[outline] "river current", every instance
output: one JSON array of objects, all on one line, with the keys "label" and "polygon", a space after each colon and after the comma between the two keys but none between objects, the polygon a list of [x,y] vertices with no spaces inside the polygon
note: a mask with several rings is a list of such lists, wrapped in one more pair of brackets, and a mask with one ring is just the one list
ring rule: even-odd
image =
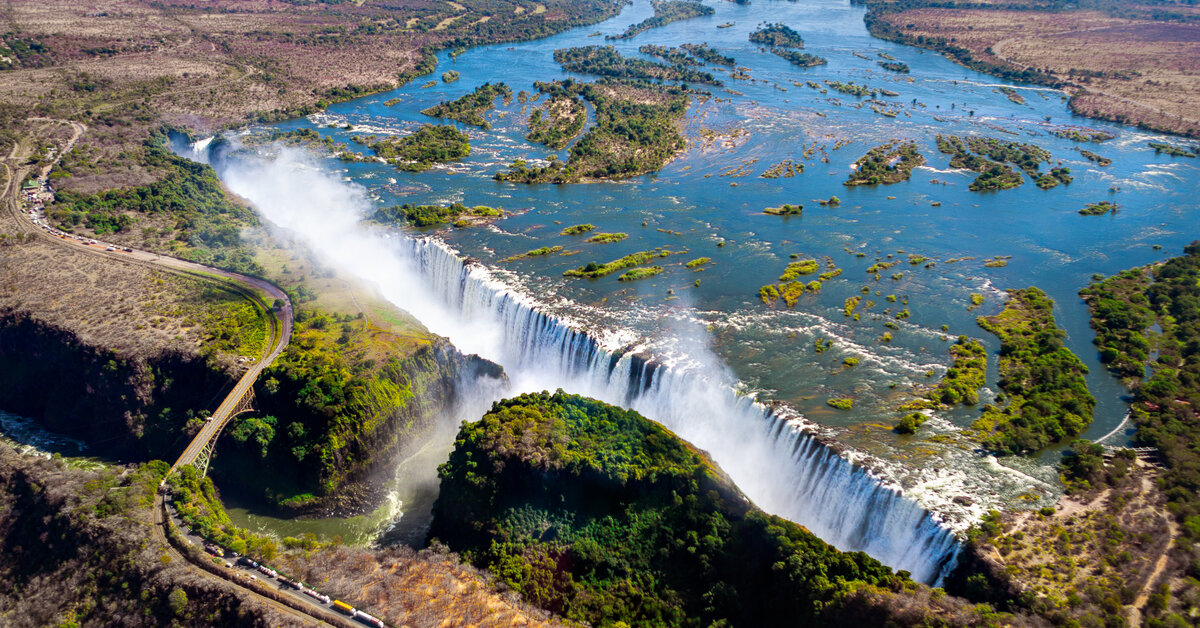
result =
[{"label": "river current", "polygon": [[[347,164],[329,158],[318,165],[376,205],[459,202],[503,208],[510,215],[490,226],[407,233],[406,257],[418,261],[448,306],[527,318],[481,292],[466,294],[468,278],[497,292],[508,291],[533,310],[584,331],[611,355],[645,355],[664,364],[696,364],[698,355],[715,356],[715,365],[741,395],[751,395],[836,448],[950,531],[960,531],[988,509],[1034,507],[1056,499],[1055,450],[1033,459],[993,459],[960,433],[979,412],[972,408],[939,413],[913,437],[892,433],[898,406],[941,376],[950,362],[947,346],[961,333],[981,340],[991,353],[985,402],[995,393],[997,339],[976,326],[975,317],[999,311],[1006,289],[1037,285],[1052,297],[1069,346],[1089,367],[1088,385],[1098,400],[1095,421],[1083,437],[1123,442],[1124,390],[1098,363],[1086,308],[1076,294],[1092,277],[1163,259],[1197,237],[1197,164],[1156,154],[1146,143],[1170,139],[1069,114],[1062,92],[1011,84],[965,69],[939,55],[871,38],[862,22],[863,9],[832,0],[805,3],[759,0],[749,5],[710,1],[716,14],[647,31],[626,41],[602,40],[653,14],[647,2],[638,1],[611,20],[538,41],[474,48],[455,56],[441,53],[437,72],[396,90],[336,105],[319,115],[275,125],[279,129],[314,128],[342,143],[359,134],[403,134],[434,120],[419,111],[491,81],[534,93],[533,82],[571,77],[551,57],[557,48],[610,43],[631,57],[642,44],[707,43],[748,69],[751,80],[735,80],[709,66],[728,89],[712,88],[714,98],[694,100],[686,122],[690,148],[660,172],[617,183],[526,185],[495,182],[491,176],[516,159],[542,159],[555,152],[525,140],[527,108],[516,100],[487,114],[492,130],[459,126],[472,137],[470,158],[413,175],[379,163]],[[1037,144],[1072,171],[1072,184],[1042,191],[1029,180],[1017,189],[981,194],[966,189],[976,174],[952,170],[934,143],[936,134],[987,136]],[[872,187],[844,187],[850,164],[872,147],[892,139],[913,140],[929,161],[908,182]],[[774,281],[793,256],[833,261],[844,272],[791,308],[763,305],[757,288]],[[664,274],[638,282],[565,279],[563,270],[659,246],[688,253],[663,259]],[[802,33],[808,52],[828,59],[828,65],[802,70],[750,43],[746,36],[761,23],[779,21]],[[808,87],[829,79],[896,91],[886,117],[855,97]],[[623,242],[591,245],[559,231],[577,223],[593,223],[599,231],[629,233]],[[564,359],[564,382],[605,382],[582,393],[612,391],[612,366],[601,376]],[[1049,132],[1079,126],[1116,135],[1103,143],[1077,143]],[[671,426],[668,410],[615,391],[614,397]],[[758,176],[785,158],[805,164],[804,172],[788,179]],[[1120,203],[1120,212],[1102,217],[1082,217],[1077,210],[1102,199]],[[859,296],[877,303],[856,321],[841,312],[846,298]],[[476,271],[427,265],[433,255],[476,260]],[[534,248],[560,245],[571,254],[501,261]],[[782,203],[805,204],[803,215],[784,218],[761,213]],[[889,57],[909,65],[909,74],[890,73],[877,64]],[[899,259],[877,282],[865,270],[874,263]],[[1080,156],[1080,147],[1110,158],[1114,163],[1101,168]],[[461,74],[457,82],[426,84],[450,68]],[[263,210],[269,220],[289,228],[288,212]],[[833,410],[826,399],[852,397],[852,410]],[[713,258],[701,271],[687,269],[683,263],[701,256]],[[821,508],[827,496],[805,496],[807,507]],[[837,195],[841,206],[821,207],[815,200]],[[869,495],[846,509],[878,507]],[[801,515],[790,515],[818,531],[833,532]],[[1025,103],[1011,101],[1000,86],[1015,88]],[[969,310],[971,293],[985,295],[984,305]],[[927,564],[923,577],[932,582],[941,567]],[[832,340],[832,348],[818,353],[816,340]],[[451,336],[465,350],[488,351]],[[915,515],[904,527],[929,525]],[[744,430],[779,429],[748,422]],[[906,307],[912,316],[898,321],[893,315]],[[233,190],[261,203],[231,180]],[[725,174],[741,165],[746,177]],[[929,260],[909,265],[912,253]],[[443,284],[460,274],[453,291]],[[984,265],[999,256],[1007,265]]]}]

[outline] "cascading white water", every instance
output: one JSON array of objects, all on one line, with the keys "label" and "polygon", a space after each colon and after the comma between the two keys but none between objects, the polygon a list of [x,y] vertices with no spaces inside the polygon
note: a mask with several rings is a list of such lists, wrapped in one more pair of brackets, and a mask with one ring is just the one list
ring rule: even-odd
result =
[{"label": "cascading white water", "polygon": [[[959,547],[955,534],[916,502],[819,441],[797,419],[736,393],[733,379],[706,347],[686,352],[687,361],[671,363],[641,355],[636,347],[606,347],[594,336],[539,307],[533,300],[517,292],[484,266],[466,262],[442,243],[429,238],[388,237],[363,227],[361,217],[371,206],[361,189],[338,180],[301,156],[285,152],[274,160],[217,160],[219,173],[232,190],[253,202],[265,218],[297,235],[328,264],[378,286],[383,295],[464,350],[477,353],[504,366],[512,381],[511,393],[559,388],[636,410],[710,453],[746,495],[764,510],[798,522],[840,549],[864,552],[927,583],[937,583],[953,568]],[[208,162],[212,147],[207,151],[179,151]]]},{"label": "cascading white water", "polygon": [[500,332],[500,360],[521,390],[537,389],[536,382],[555,382],[556,386],[639,411],[710,453],[735,482],[761,508],[800,523],[841,550],[861,550],[895,568],[909,571],[916,580],[936,583],[952,569],[960,545],[954,534],[914,501],[838,454],[790,419],[746,396],[738,395],[729,381],[713,381],[713,373],[683,365],[666,365],[643,357],[631,349],[605,349],[595,338],[542,311],[494,277],[486,267],[465,262],[443,244],[430,238],[401,238],[398,247],[447,306],[474,321],[486,316],[496,322]]}]

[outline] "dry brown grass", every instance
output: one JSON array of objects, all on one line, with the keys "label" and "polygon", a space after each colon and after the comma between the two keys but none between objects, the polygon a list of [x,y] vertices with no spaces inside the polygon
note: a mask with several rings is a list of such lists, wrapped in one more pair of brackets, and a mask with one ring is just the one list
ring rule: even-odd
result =
[{"label": "dry brown grass", "polygon": [[1069,84],[1076,97],[1072,106],[1077,113],[1185,133],[1200,133],[1200,26],[1115,17],[1098,11],[1047,12],[976,9],[921,8],[883,15],[883,19],[909,35],[941,39],[970,50],[973,58],[995,64],[1042,69]]},{"label": "dry brown grass", "polygon": [[573,13],[598,19],[615,12],[617,6],[596,0],[581,3],[565,0],[530,7],[515,0],[475,0],[460,3],[437,0],[392,0],[353,4],[298,4],[251,0],[218,0],[199,4],[188,0],[105,0],[83,3],[67,0],[14,3],[6,12],[8,28],[47,47],[50,52],[0,73],[0,102],[13,108],[9,119],[0,119],[0,130],[20,135],[22,118],[37,108],[42,115],[79,118],[91,128],[79,145],[93,149],[99,161],[114,167],[69,179],[63,186],[86,191],[140,184],[156,176],[120,159],[120,154],[138,150],[149,129],[164,122],[206,133],[264,115],[286,118],[308,110],[338,89],[377,90],[392,87],[425,56],[424,50],[455,39],[506,40],[568,26]]},{"label": "dry brown grass", "polygon": [[[1167,562],[1176,531],[1165,508],[1165,496],[1155,483],[1154,471],[1136,465],[1116,486],[1076,497],[1063,497],[1055,514],[1047,516],[1034,512],[1005,514],[1000,534],[982,543],[977,550],[1011,576],[1017,587],[1047,601],[1070,616],[1080,618],[1083,613],[1103,613],[1103,599],[1109,595],[1120,596],[1127,612],[1146,601],[1140,594],[1152,589],[1161,574],[1155,566]],[[1071,595],[1081,598],[1068,604]]]},{"label": "dry brown grass", "polygon": [[417,552],[404,547],[382,550],[337,547],[318,550],[305,556],[293,555],[284,559],[278,567],[311,585],[348,602],[368,608],[391,625],[414,626],[472,626],[481,627],[534,626],[557,626],[561,624],[546,613],[522,604],[515,593],[502,593],[490,583],[485,573],[462,563],[453,554],[442,554],[429,550]]}]

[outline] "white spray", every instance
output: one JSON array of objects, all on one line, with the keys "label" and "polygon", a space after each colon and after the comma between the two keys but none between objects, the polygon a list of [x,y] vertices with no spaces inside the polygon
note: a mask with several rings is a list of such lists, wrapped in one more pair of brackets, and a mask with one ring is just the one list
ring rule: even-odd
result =
[{"label": "white spray", "polygon": [[893,568],[908,570],[918,580],[935,583],[952,570],[959,545],[954,535],[923,508],[798,428],[798,417],[785,416],[735,392],[734,379],[702,340],[685,333],[686,342],[675,344],[682,354],[669,365],[640,356],[637,347],[603,347],[594,337],[539,309],[533,299],[514,291],[483,266],[466,263],[444,244],[428,238],[393,237],[365,227],[360,221],[372,208],[361,187],[334,178],[300,152],[283,150],[271,158],[223,163],[220,174],[230,189],[252,202],[265,219],[287,230],[310,247],[322,262],[377,286],[385,298],[414,315],[433,332],[447,337],[463,351],[477,353],[506,367],[516,392],[561,388],[636,410],[709,452],[737,484],[761,508],[800,523],[840,549],[865,551]]}]

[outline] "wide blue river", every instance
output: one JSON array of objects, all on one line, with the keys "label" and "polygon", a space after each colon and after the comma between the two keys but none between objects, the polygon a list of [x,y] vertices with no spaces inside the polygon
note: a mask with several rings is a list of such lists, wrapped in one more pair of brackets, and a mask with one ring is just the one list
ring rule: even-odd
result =
[{"label": "wide blue river", "polygon": [[[644,343],[653,354],[670,356],[681,335],[710,347],[745,391],[796,410],[837,442],[930,506],[967,494],[969,504],[1043,504],[1057,496],[1052,451],[1034,460],[995,459],[977,452],[961,431],[978,413],[972,407],[939,414],[914,436],[901,438],[889,429],[917,388],[935,383],[950,362],[948,346],[959,333],[980,339],[992,353],[985,401],[995,391],[997,339],[976,326],[976,316],[998,312],[1006,289],[1037,285],[1052,297],[1069,345],[1092,369],[1087,381],[1098,402],[1095,420],[1085,437],[1096,439],[1114,432],[1126,414],[1123,388],[1098,362],[1086,308],[1076,293],[1093,277],[1164,259],[1197,237],[1198,164],[1155,153],[1146,143],[1167,138],[1071,115],[1062,92],[1010,84],[963,68],[935,54],[874,39],[863,26],[863,9],[835,0],[796,2],[757,0],[749,6],[711,1],[715,15],[667,25],[612,44],[633,57],[641,44],[708,43],[750,70],[751,80],[736,80],[710,67],[726,83],[708,99],[694,99],[686,121],[689,149],[659,172],[622,182],[557,185],[496,183],[491,176],[516,159],[541,160],[554,152],[524,139],[530,106],[515,100],[488,113],[492,130],[461,126],[471,136],[472,155],[461,162],[413,175],[380,163],[348,164],[329,158],[323,166],[366,188],[373,203],[461,203],[501,207],[510,215],[490,226],[432,232],[454,249],[496,270],[506,283],[600,335]],[[330,107],[327,112],[276,126],[283,129],[314,128],[342,143],[357,134],[403,134],[433,120],[419,111],[491,81],[534,93],[533,82],[571,77],[552,58],[554,49],[595,44],[652,14],[649,4],[640,0],[607,22],[534,42],[474,48],[452,58],[442,53],[437,72],[400,89]],[[1030,181],[1013,190],[980,194],[966,189],[976,174],[948,169],[949,157],[936,152],[936,134],[979,135],[1037,144],[1072,171],[1072,184],[1042,191]],[[901,184],[850,188],[843,185],[852,163],[872,147],[892,139],[914,140],[929,162]],[[794,309],[762,304],[757,289],[774,281],[793,256],[832,261],[845,272],[802,298]],[[563,270],[659,246],[688,253],[664,258],[665,273],[639,282],[565,279]],[[764,21],[785,23],[805,36],[806,51],[829,59],[828,65],[802,70],[748,42],[748,34]],[[804,86],[829,79],[891,90],[895,117],[882,116],[859,98]],[[579,222],[630,235],[621,243],[589,244],[559,231]],[[1078,143],[1049,133],[1074,126],[1115,134],[1103,143]],[[866,287],[873,305],[857,322],[843,315],[843,303]],[[803,173],[791,178],[761,178],[766,168],[786,158],[805,164]],[[1084,218],[1077,210],[1102,199],[1121,204],[1117,214]],[[529,249],[558,245],[571,254],[501,262]],[[805,204],[803,215],[784,218],[761,213],[782,203]],[[883,53],[910,66],[911,74],[896,74],[878,67]],[[889,257],[902,261],[876,281],[865,269]],[[853,397],[853,409],[841,412],[825,404],[830,397]],[[1113,159],[1102,168],[1081,157],[1080,147]],[[426,84],[449,68],[461,73],[458,82]],[[700,256],[713,258],[702,271],[686,269],[683,263]],[[1025,99],[1019,105],[997,89],[1007,84]],[[985,295],[984,305],[969,311],[971,293]],[[823,207],[815,200],[837,195],[839,207]],[[910,254],[922,255],[936,264],[908,264]],[[1106,442],[1124,443],[1126,432],[1118,429]],[[833,341],[827,352],[813,349],[820,338]],[[725,174],[740,165],[746,177]],[[984,266],[998,256],[1005,266]],[[894,319],[906,306],[912,317]]]}]

